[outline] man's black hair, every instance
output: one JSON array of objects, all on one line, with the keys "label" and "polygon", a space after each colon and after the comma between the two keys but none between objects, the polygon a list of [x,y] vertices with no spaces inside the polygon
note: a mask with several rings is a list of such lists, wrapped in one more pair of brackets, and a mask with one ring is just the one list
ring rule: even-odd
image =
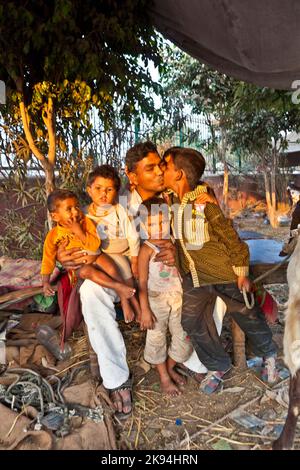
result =
[{"label": "man's black hair", "polygon": [[93,171],[89,173],[87,181],[87,186],[91,186],[93,184],[97,177],[101,177],[106,179],[110,179],[114,181],[114,186],[117,192],[118,190],[119,192],[121,185],[121,180],[118,173],[116,169],[110,165],[106,164],[98,166],[93,170]]},{"label": "man's black hair", "polygon": [[145,141],[147,142],[142,142],[138,143],[129,149],[126,154],[125,161],[125,165],[126,165],[129,172],[135,171],[136,167],[136,164],[144,158],[150,153],[158,153],[157,149],[155,145],[155,144],[150,141]]},{"label": "man's black hair", "polygon": [[172,147],[164,152],[163,159],[170,155],[173,161],[176,168],[184,170],[187,180],[191,190],[194,190],[198,184],[204,172],[206,163],[204,158],[202,154],[198,151],[194,149],[190,148],[176,147]]},{"label": "man's black hair", "polygon": [[75,198],[77,201],[78,199],[75,193],[69,190],[65,189],[57,189],[52,192],[49,195],[47,199],[47,208],[49,212],[55,212],[59,203],[69,198]]}]

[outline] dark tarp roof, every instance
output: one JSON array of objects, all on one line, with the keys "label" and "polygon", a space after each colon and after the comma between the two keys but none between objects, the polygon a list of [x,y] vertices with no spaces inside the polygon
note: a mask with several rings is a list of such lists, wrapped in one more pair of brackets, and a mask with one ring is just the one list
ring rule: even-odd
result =
[{"label": "dark tarp roof", "polygon": [[189,54],[226,74],[242,80],[252,82],[258,85],[282,89],[289,89],[294,80],[300,80],[300,0],[154,0],[152,15],[154,25],[163,35]]}]

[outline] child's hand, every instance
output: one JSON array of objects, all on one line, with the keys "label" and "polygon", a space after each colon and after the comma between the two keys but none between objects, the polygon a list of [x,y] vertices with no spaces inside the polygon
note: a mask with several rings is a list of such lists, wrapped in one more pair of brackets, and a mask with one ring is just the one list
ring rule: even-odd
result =
[{"label": "child's hand", "polygon": [[69,219],[69,221],[67,223],[68,228],[72,233],[76,234],[80,234],[82,233],[82,229],[81,224],[79,220]]},{"label": "child's hand", "polygon": [[45,296],[52,296],[56,293],[55,292],[51,286],[50,283],[44,283],[43,288],[44,297]]},{"label": "child's hand", "polygon": [[132,257],[131,260],[131,269],[133,276],[137,281],[138,279],[138,257]]},{"label": "child's hand", "polygon": [[157,320],[154,314],[151,309],[146,309],[148,310],[143,310],[141,314],[140,327],[141,330],[152,329],[154,328],[154,325]]}]

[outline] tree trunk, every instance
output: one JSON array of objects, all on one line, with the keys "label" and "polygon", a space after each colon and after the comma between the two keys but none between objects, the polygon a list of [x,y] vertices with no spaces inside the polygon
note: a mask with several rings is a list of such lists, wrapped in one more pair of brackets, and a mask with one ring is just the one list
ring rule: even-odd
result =
[{"label": "tree trunk", "polygon": [[[263,175],[264,175],[265,186],[265,190],[267,206],[270,223],[272,227],[276,227],[278,223],[277,221],[276,212],[276,204],[274,207],[273,202],[274,200],[272,196],[272,187],[269,179],[269,175],[267,171],[264,171]],[[275,199],[275,204],[276,202],[276,197]]]},{"label": "tree trunk", "polygon": [[227,163],[226,158],[227,146],[227,142],[226,131],[223,126],[220,126],[221,134],[221,140],[219,150],[219,155],[220,159],[223,163],[224,167],[223,191],[223,201],[222,206],[225,216],[229,215],[228,199],[229,193],[229,172]]},{"label": "tree trunk", "polygon": [[272,151],[271,158],[272,156],[271,176],[270,174],[271,182],[271,198],[273,211],[272,216],[273,216],[271,221],[271,218],[270,220],[272,227],[276,228],[278,226],[277,213],[277,204],[276,187],[276,183],[277,163],[277,159],[276,146]]},{"label": "tree trunk", "polygon": [[[55,119],[53,101],[52,97],[49,97],[46,109],[46,113],[41,115],[48,132],[48,158],[40,152],[39,148],[36,145],[32,133],[30,129],[28,111],[25,105],[24,97],[22,97],[19,105],[26,139],[31,151],[40,162],[45,172],[45,181],[46,197],[54,190],[55,186],[54,170],[55,166],[56,154]],[[52,220],[49,213],[47,213],[47,217],[49,229],[51,229],[53,225]]]},{"label": "tree trunk", "polygon": [[46,165],[43,165],[45,174],[45,185],[46,195],[48,198],[48,196],[55,188],[54,165],[49,164],[48,161]]},{"label": "tree trunk", "polygon": [[228,206],[229,186],[229,175],[228,166],[226,162],[224,162],[224,171],[223,190],[223,210],[226,216],[228,215],[229,210]]},{"label": "tree trunk", "polygon": [[[48,162],[44,165],[43,166],[45,174],[45,182],[46,198],[55,188],[55,180],[54,169],[54,165],[52,165]],[[47,218],[49,230],[53,227],[53,222],[51,217],[49,211],[47,211]]]}]

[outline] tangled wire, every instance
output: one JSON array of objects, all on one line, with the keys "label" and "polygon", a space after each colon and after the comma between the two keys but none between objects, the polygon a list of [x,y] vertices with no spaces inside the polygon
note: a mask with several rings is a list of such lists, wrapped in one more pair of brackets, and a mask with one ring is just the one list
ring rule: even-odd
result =
[{"label": "tangled wire", "polygon": [[48,376],[46,379],[36,372],[30,369],[20,368],[14,368],[6,371],[7,374],[17,375],[16,379],[12,384],[7,387],[0,385],[0,402],[11,407],[15,411],[21,412],[25,407],[32,406],[39,412],[31,424],[35,430],[40,430],[43,426],[54,431],[59,436],[64,436],[70,433],[70,417],[75,416],[85,417],[95,422],[99,422],[103,421],[103,410],[100,405],[94,409],[81,405],[73,403],[66,403],[62,393],[72,382],[75,375],[86,366],[81,366],[72,370],[70,374],[65,375],[62,379],[54,375]]}]

